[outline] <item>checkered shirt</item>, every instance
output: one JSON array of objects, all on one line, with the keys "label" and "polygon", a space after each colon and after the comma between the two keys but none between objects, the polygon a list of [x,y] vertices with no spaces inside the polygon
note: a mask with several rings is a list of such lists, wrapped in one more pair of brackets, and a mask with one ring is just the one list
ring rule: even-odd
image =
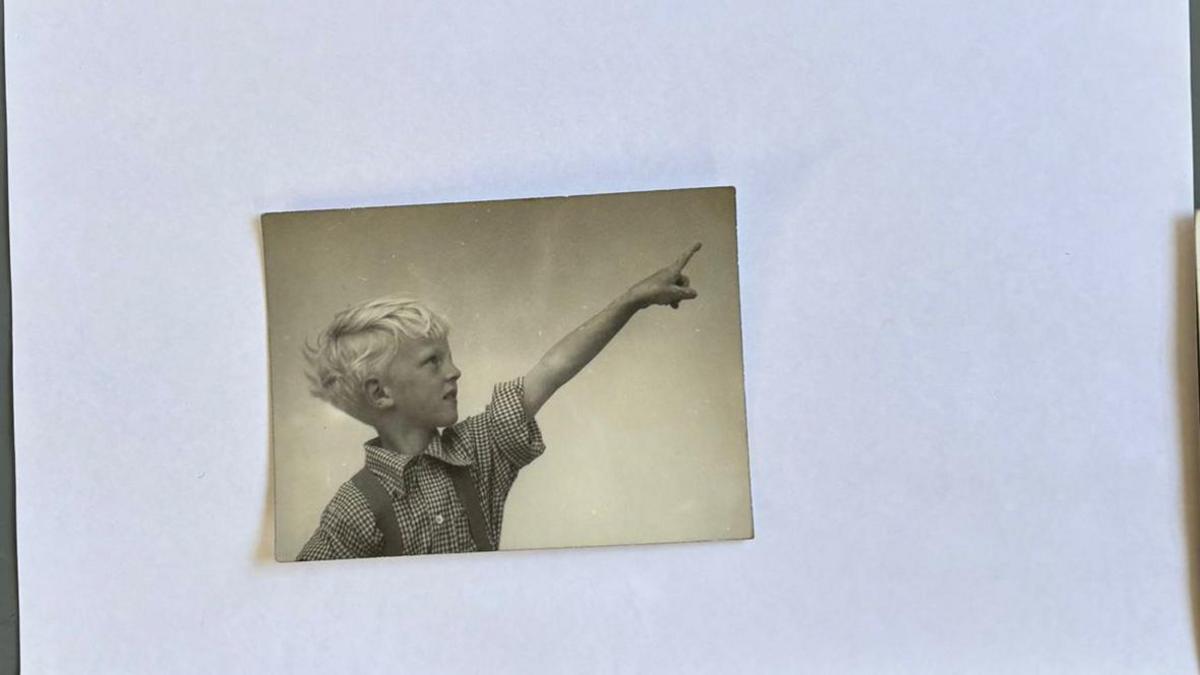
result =
[{"label": "checkered shirt", "polygon": [[[499,543],[505,501],[519,470],[540,455],[545,448],[537,422],[526,416],[522,403],[523,378],[496,384],[491,401],[480,415],[471,416],[442,431],[421,455],[405,455],[384,449],[377,438],[365,443],[366,468],[381,481],[390,498],[401,531],[403,555],[477,551],[470,532],[468,517],[453,487],[446,465],[467,466],[478,491],[487,533],[493,543]],[[296,560],[319,560],[377,556],[383,554],[383,536],[365,496],[350,480],[342,484],[324,511],[317,528]]]}]

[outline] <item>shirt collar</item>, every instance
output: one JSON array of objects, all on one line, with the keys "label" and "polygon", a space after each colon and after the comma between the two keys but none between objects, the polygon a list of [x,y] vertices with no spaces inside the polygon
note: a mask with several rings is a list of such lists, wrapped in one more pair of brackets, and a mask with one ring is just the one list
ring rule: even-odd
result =
[{"label": "shirt collar", "polygon": [[385,449],[379,437],[373,438],[364,444],[366,459],[365,463],[367,468],[380,477],[390,482],[389,488],[394,492],[404,493],[403,473],[408,464],[425,454],[448,464],[459,466],[466,466],[473,463],[472,458],[462,447],[457,430],[450,426],[440,434],[435,434],[423,453],[416,455],[409,455]]}]

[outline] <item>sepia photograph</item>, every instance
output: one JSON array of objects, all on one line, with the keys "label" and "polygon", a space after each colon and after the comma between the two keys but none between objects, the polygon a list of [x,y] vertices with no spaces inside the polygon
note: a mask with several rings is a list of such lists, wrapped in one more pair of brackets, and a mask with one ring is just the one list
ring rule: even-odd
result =
[{"label": "sepia photograph", "polygon": [[718,187],[613,194],[263,214],[261,220],[267,291],[275,514],[275,558],[281,562],[503,550],[751,539],[753,534],[739,299],[735,190]]}]

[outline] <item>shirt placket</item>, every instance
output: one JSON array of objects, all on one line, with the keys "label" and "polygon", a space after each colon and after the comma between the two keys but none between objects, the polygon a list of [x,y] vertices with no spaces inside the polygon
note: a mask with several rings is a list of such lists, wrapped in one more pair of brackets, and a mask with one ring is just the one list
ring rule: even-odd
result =
[{"label": "shirt placket", "polygon": [[429,458],[423,456],[410,463],[405,472],[406,497],[404,500],[406,528],[414,545],[405,552],[418,553],[435,553],[446,552],[448,540],[443,529],[449,524],[448,511],[443,488]]}]

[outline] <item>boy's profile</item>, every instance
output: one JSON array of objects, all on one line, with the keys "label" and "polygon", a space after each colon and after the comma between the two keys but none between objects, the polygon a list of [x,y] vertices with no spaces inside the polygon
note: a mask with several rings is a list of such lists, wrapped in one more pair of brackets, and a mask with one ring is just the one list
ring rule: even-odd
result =
[{"label": "boy's profile", "polygon": [[505,501],[519,470],[540,455],[545,448],[535,416],[546,401],[595,357],[638,311],[656,305],[678,305],[697,296],[683,270],[700,246],[697,242],[671,263],[631,287],[594,316],[559,341],[523,376],[495,385],[491,401],[481,413],[459,421],[457,394],[461,373],[455,365],[449,342],[450,328],[446,320],[417,300],[381,297],[341,311],[307,351],[313,394],[376,430],[377,436],[365,443],[365,466],[338,489],[297,559],[308,560],[495,550],[500,540]]}]

